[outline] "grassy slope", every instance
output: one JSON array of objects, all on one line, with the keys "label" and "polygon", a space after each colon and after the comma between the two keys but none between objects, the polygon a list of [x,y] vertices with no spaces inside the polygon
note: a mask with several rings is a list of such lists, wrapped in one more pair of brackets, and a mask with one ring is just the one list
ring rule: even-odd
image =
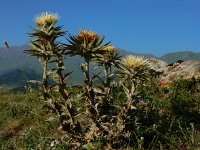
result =
[{"label": "grassy slope", "polygon": [[[58,128],[57,120],[53,120],[50,112],[47,113],[47,109],[43,108],[44,104],[38,99],[39,95],[37,93],[33,94],[4,94],[0,95],[0,145],[0,149],[4,150],[11,149],[32,149],[30,148],[39,149],[46,149],[46,145],[50,144],[54,139],[58,137],[61,133]],[[52,118],[50,122],[49,118]]]}]

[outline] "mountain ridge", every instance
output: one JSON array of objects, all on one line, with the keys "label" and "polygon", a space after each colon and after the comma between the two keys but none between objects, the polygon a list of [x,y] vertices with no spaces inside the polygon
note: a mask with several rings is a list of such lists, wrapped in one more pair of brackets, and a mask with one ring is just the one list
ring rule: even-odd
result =
[{"label": "mountain ridge", "polygon": [[178,61],[176,60],[181,60],[185,61],[190,60],[196,60],[200,61],[200,52],[198,53],[199,52],[186,51],[182,51],[180,52],[171,52],[164,55],[160,57],[160,60],[162,60],[168,63],[172,63]]},{"label": "mountain ridge", "polygon": [[[26,80],[41,79],[42,73],[42,68],[40,64],[37,59],[24,53],[24,50],[30,49],[30,47],[26,44],[25,44],[21,46],[13,46],[8,49],[2,48],[0,48],[0,85],[3,84],[11,84],[24,85],[24,81]],[[198,53],[190,51],[174,52],[168,53],[160,57],[157,57],[152,54],[144,54],[127,51],[122,49],[118,49],[119,53],[119,55],[123,57],[127,55],[137,55],[142,56],[146,58],[154,58],[162,60],[168,63],[172,63],[178,60],[184,60],[182,61],[191,60],[200,60],[200,53]],[[82,80],[83,77],[81,72],[80,65],[83,61],[80,57],[76,56],[75,57],[69,58],[65,61],[66,69],[67,73],[72,71],[72,73],[69,78],[70,82],[70,84],[79,84]]]}]

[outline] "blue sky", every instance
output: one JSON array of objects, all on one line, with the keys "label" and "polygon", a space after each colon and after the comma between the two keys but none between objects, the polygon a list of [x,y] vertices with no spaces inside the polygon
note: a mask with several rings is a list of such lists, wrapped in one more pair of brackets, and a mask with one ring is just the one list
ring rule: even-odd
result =
[{"label": "blue sky", "polygon": [[64,25],[64,29],[69,31],[72,34],[76,34],[81,29],[86,29],[98,32],[101,35],[106,35],[106,41],[111,41],[112,44],[118,48],[139,53],[151,53],[158,56],[162,55],[168,52],[187,50],[198,52],[200,52],[200,0],[70,0],[10,0],[0,0],[1,3],[0,8],[0,16],[1,20],[0,27],[0,42],[7,40],[10,45],[19,45],[26,44],[29,40],[26,34],[32,31],[29,26],[34,27],[34,17],[44,11],[57,12],[61,18],[57,24]]}]

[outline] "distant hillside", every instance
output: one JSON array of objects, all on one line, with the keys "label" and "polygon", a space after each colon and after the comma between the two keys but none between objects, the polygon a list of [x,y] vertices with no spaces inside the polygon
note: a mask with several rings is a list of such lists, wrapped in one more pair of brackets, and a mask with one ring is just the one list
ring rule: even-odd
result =
[{"label": "distant hillside", "polygon": [[185,61],[190,60],[200,60],[200,53],[197,53],[189,51],[185,51],[181,52],[175,52],[166,54],[159,58],[162,60],[168,63],[172,63],[178,61],[176,60],[181,60]]},{"label": "distant hillside", "polygon": [[[27,80],[41,79],[42,75],[42,68],[40,64],[36,58],[28,55],[24,53],[24,50],[30,49],[31,48],[27,45],[22,45],[24,46],[14,46],[8,49],[2,48],[0,48],[0,85],[4,84],[9,85],[25,85]],[[68,57],[65,61],[66,72],[72,72],[72,73],[69,77],[70,84],[74,85],[75,84],[80,84],[82,81],[83,76],[80,67],[80,65],[83,61],[84,60],[77,56],[69,58]],[[121,57],[122,56],[133,54],[133,53],[122,50],[118,50]],[[95,72],[99,72],[101,71],[97,68],[98,69],[92,70]]]},{"label": "distant hillside", "polygon": [[[8,49],[2,48],[0,48],[0,85],[4,84],[9,85],[13,84],[16,85],[25,85],[26,81],[28,80],[41,79],[42,72],[42,68],[40,64],[36,58],[27,55],[27,54],[23,53],[25,49],[26,50],[29,49],[29,45],[23,45],[21,46],[14,46]],[[82,80],[83,76],[80,68],[80,64],[84,61],[79,57],[77,56],[75,57],[67,58],[65,61],[66,70],[67,72],[71,72],[72,70],[72,73],[69,78],[70,84],[74,85],[75,84],[80,84]],[[156,59],[160,59],[167,62],[167,63],[171,63],[176,61],[180,59],[183,60],[200,60],[200,53],[196,53],[187,51],[188,52],[182,52],[170,53]],[[156,58],[154,55],[150,54],[143,54],[130,52],[122,49],[118,49],[119,53],[119,55],[123,57],[127,55],[133,54],[134,55],[138,55],[150,58],[151,57]],[[98,69],[92,70],[95,72],[100,72],[100,69],[96,68]]]},{"label": "distant hillside", "polygon": [[[40,64],[36,58],[28,55],[24,53],[24,50],[30,49],[31,48],[27,45],[22,45],[24,46],[14,46],[8,49],[2,48],[0,48],[0,84],[15,84],[20,85],[25,84],[25,81],[30,80],[37,79],[41,78],[42,72],[42,68]],[[65,60],[66,67],[66,71],[69,72],[73,72],[70,77],[71,84],[79,84],[81,80],[82,76],[81,71],[79,65],[83,60],[78,57],[72,57],[74,58],[69,58]],[[21,70],[22,72],[18,71]]]},{"label": "distant hillside", "polygon": [[13,69],[15,70],[11,70],[7,72],[2,75],[1,74],[0,81],[0,85],[18,86],[22,86],[26,85],[26,81],[29,80],[40,80],[42,76],[41,73],[39,73],[31,69],[22,70],[20,69]]},{"label": "distant hillside", "polygon": [[22,45],[24,46],[14,46],[8,49],[2,48],[0,48],[0,75],[2,75],[6,73],[11,71],[12,70],[21,69],[26,70],[26,68],[30,69],[37,70],[37,72],[41,72],[42,71],[42,67],[41,69],[39,62],[37,62],[36,58],[31,57],[22,52],[25,50],[30,48],[26,45]]}]

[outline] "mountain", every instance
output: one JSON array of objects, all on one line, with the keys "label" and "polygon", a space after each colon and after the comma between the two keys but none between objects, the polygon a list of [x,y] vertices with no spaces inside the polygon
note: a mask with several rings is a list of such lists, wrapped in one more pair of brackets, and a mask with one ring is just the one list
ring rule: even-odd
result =
[{"label": "mountain", "polygon": [[7,71],[7,72],[2,75],[1,74],[0,81],[0,85],[8,85],[14,87],[17,85],[18,86],[22,86],[26,85],[26,81],[31,79],[32,80],[36,80],[41,79],[41,73],[39,73],[31,69],[21,70],[23,69],[15,69],[13,70]]},{"label": "mountain", "polygon": [[[6,84],[7,85],[17,85],[21,86],[26,85],[25,81],[30,80],[38,80],[42,78],[42,69],[41,65],[36,58],[28,55],[24,53],[24,50],[27,50],[31,48],[27,45],[24,45],[20,46],[12,46],[10,49],[0,48],[0,85]],[[66,59],[64,62],[65,62],[66,72],[72,72],[70,76],[69,77],[69,84],[73,85],[76,84],[80,84],[82,81],[83,76],[80,67],[80,65],[83,61],[83,59],[78,56],[74,56],[76,57],[71,57]],[[120,57],[121,56],[123,56],[132,54],[133,53],[122,50],[119,50]],[[98,67],[97,69],[93,70],[95,73],[99,73],[100,71]]]},{"label": "mountain", "polygon": [[170,64],[171,63],[178,61],[176,60],[181,60],[185,61],[190,60],[200,60],[200,53],[197,53],[189,51],[184,51],[180,52],[175,52],[166,54],[159,58],[160,59]]},{"label": "mountain", "polygon": [[[27,45],[22,45],[24,46],[14,46],[8,49],[2,48],[0,48],[0,85],[3,84],[7,84],[11,85],[14,84],[22,86],[20,85],[25,85],[25,81],[30,80],[37,80],[42,78],[42,69],[41,65],[36,58],[28,55],[24,53],[24,50],[27,50],[31,48]],[[71,84],[79,84],[81,80],[82,76],[79,64],[81,64],[83,60],[79,57],[72,57],[74,58],[70,58],[66,59],[65,64],[66,68],[66,72],[72,72],[71,76],[70,77]]]},{"label": "mountain", "polygon": [[8,49],[2,48],[0,48],[0,75],[2,75],[11,71],[12,70],[21,69],[25,70],[30,68],[34,70],[37,70],[37,72],[42,72],[42,68],[40,66],[39,62],[37,62],[36,58],[31,57],[24,53],[22,52],[25,50],[30,48],[26,45],[21,45],[23,46],[14,46]]},{"label": "mountain", "polygon": [[[30,80],[37,80],[42,78],[42,68],[40,64],[36,58],[28,55],[24,53],[24,50],[30,49],[31,48],[27,45],[24,45],[20,46],[12,46],[12,47],[8,49],[2,48],[0,48],[0,86],[3,85],[11,85],[22,86],[27,85],[25,81]],[[200,60],[200,53],[196,53],[187,51],[183,52],[169,53],[159,58],[158,58],[151,54],[145,54],[135,53],[123,50],[124,49],[118,49],[119,53],[119,55],[123,57],[130,54],[143,56],[147,58],[154,58],[162,60],[168,63],[171,63],[176,61],[180,59],[183,60]],[[71,85],[77,84],[81,84],[83,76],[80,67],[80,65],[83,61],[84,60],[77,56],[75,57],[67,58],[65,61],[66,72],[72,72],[70,76],[69,75],[69,80]],[[98,67],[97,69],[93,70],[93,71],[97,73],[101,71]]]}]

